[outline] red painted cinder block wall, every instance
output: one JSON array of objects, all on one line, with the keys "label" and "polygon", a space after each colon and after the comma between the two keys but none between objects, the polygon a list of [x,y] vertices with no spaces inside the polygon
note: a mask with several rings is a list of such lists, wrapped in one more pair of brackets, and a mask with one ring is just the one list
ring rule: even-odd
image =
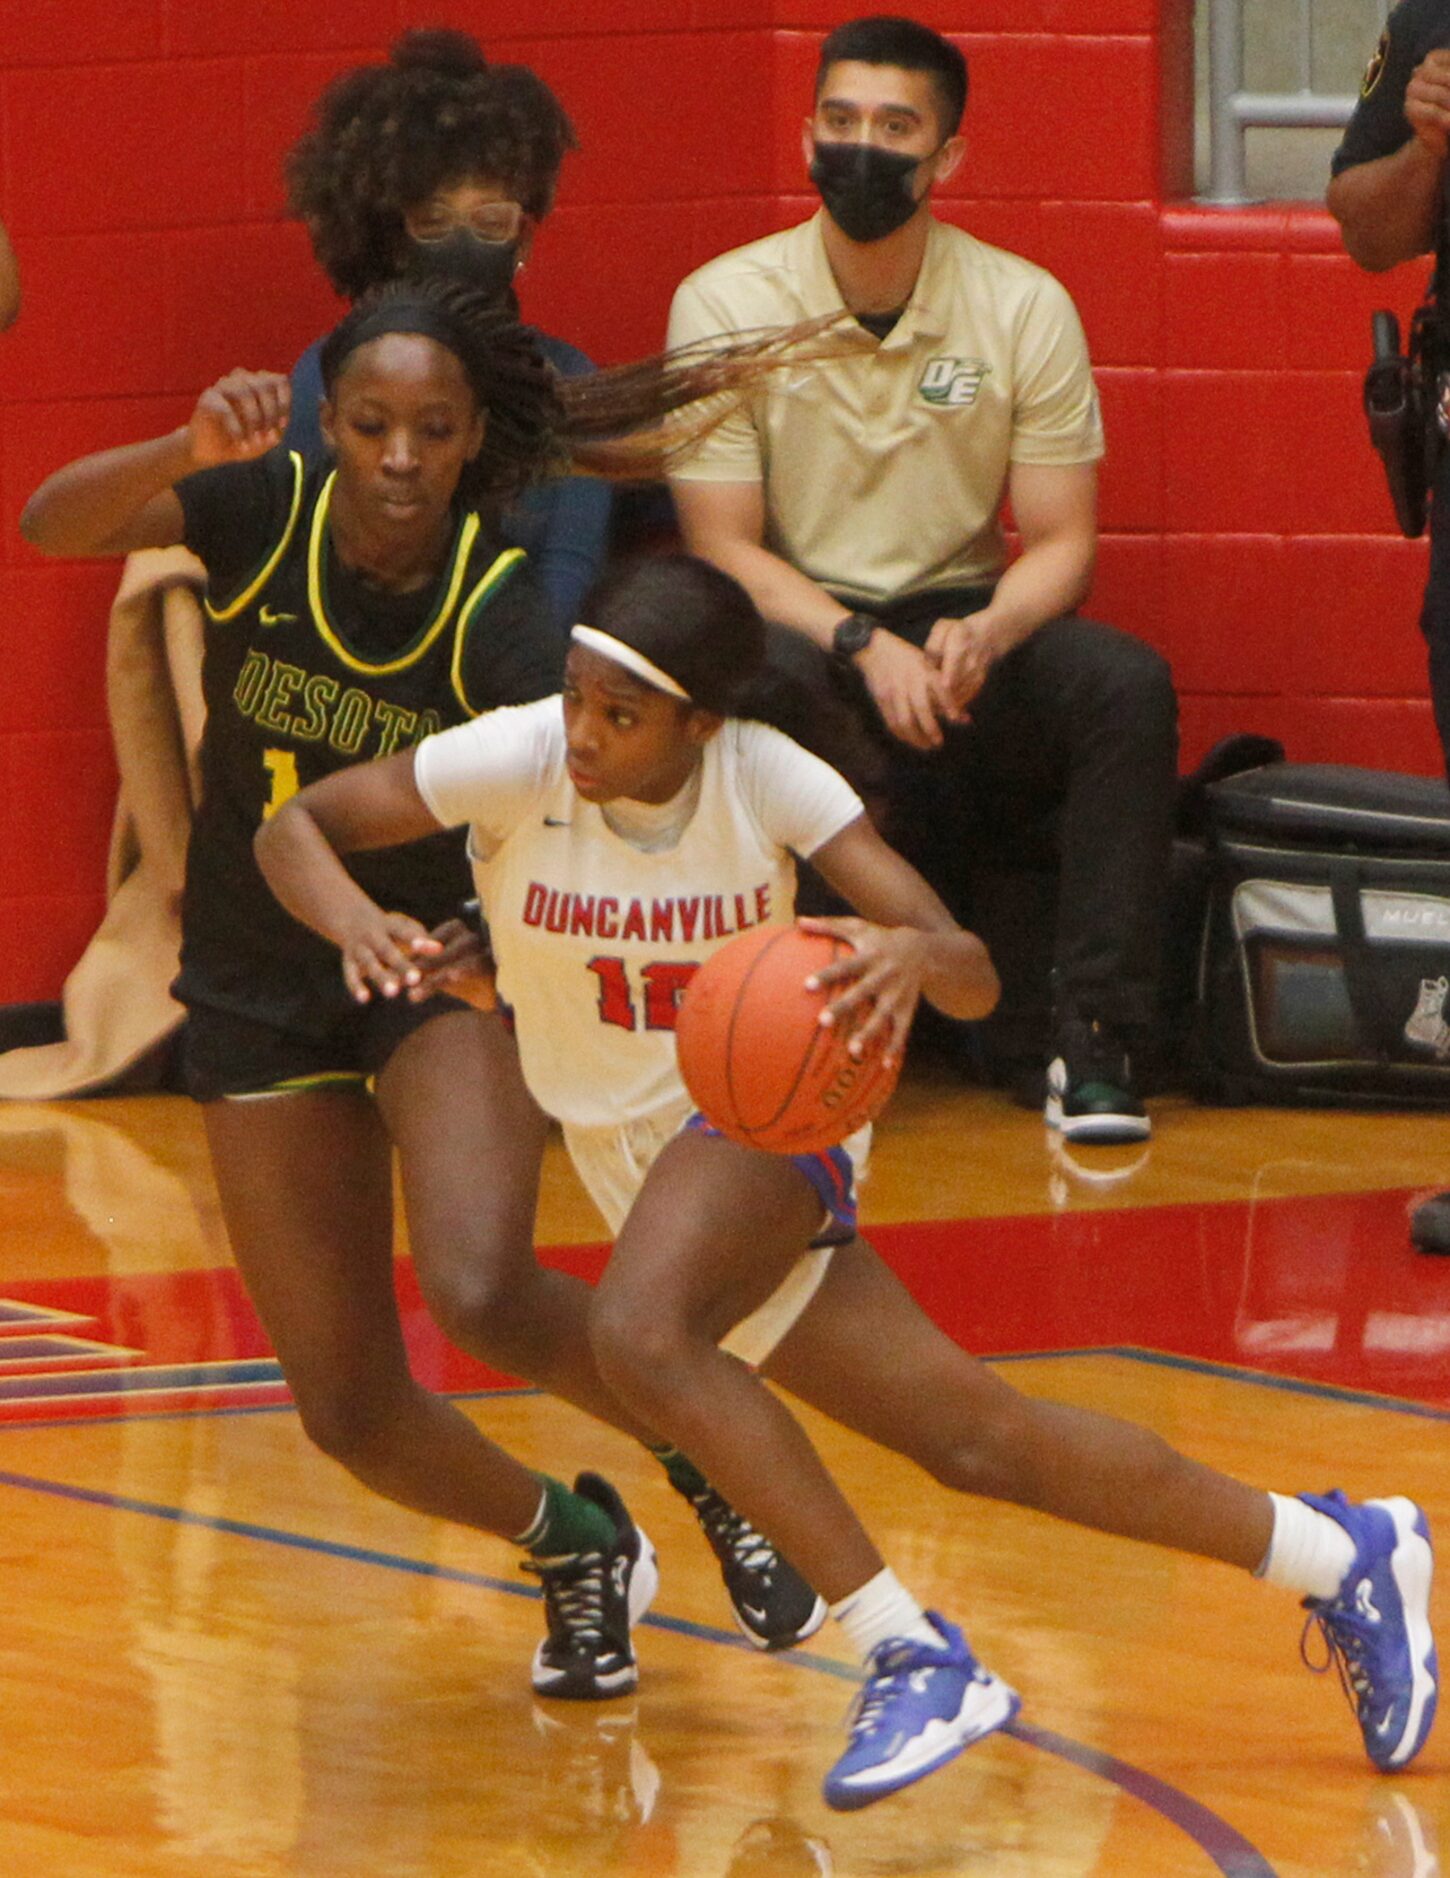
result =
[{"label": "red painted cinder block wall", "polygon": [[[0,343],[0,619],[7,646],[0,704],[0,1002],[54,995],[97,920],[114,775],[104,717],[101,649],[116,565],[48,563],[18,540],[17,513],[38,479],[71,455],[177,423],[202,385],[238,362],[284,368],[337,311],[300,231],[281,220],[280,163],[319,87],[338,69],[381,53],[404,24],[443,22],[474,30],[495,56],[533,63],[567,102],[582,138],[523,286],[529,316],[608,361],[656,347],[675,281],[708,256],[811,212],[798,141],[821,36],[853,9],[839,0],[339,0],[324,8],[259,0],[30,0],[0,9],[0,208],[20,250],[26,295],[21,324]],[[1426,549],[1398,539],[1357,405],[1373,307],[1412,308],[1424,268],[1369,281],[1340,254],[1332,223],[1312,206],[1203,211],[1186,202],[1191,144],[1191,0],[917,0],[915,14],[960,41],[972,64],[968,159],[941,208],[952,219],[1051,268],[1077,297],[1097,364],[1109,435],[1095,613],[1143,635],[1171,658],[1182,697],[1186,763],[1224,732],[1250,728],[1282,736],[1292,756],[1434,772],[1439,764],[1415,622]]]}]

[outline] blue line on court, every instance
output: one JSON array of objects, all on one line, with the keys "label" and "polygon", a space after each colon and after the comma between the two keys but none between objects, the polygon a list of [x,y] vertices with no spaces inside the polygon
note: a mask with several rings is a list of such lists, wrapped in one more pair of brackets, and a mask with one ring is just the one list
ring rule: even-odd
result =
[{"label": "blue line on court", "polygon": [[0,1379],[0,1403],[61,1397],[114,1395],[122,1399],[130,1395],[277,1384],[283,1380],[280,1364],[272,1357],[200,1363],[17,1376]]},{"label": "blue line on court", "polygon": [[1251,1843],[1205,1806],[1177,1788],[1121,1760],[1019,1719],[1007,1725],[1007,1732],[1116,1785],[1143,1802],[1181,1830],[1202,1848],[1225,1878],[1277,1878],[1271,1866]]},{"label": "blue line on court", "polygon": [[[1003,1730],[1026,1745],[1054,1755],[1138,1799],[1197,1844],[1224,1878],[1278,1878],[1264,1857],[1227,1823],[1183,1791],[1111,1755],[1018,1720]],[[539,1590],[509,1580],[385,1552],[117,1494],[0,1470],[0,1485],[196,1527],[344,1560],[466,1585],[511,1596],[538,1599]],[[755,1648],[739,1635],[684,1619],[648,1614],[641,1625],[756,1655]],[[778,1664],[811,1670],[853,1683],[860,1681],[854,1666],[798,1649],[775,1659]]]},{"label": "blue line on court", "polygon": [[[1450,1409],[1345,1386],[1137,1346],[1107,1345],[996,1353],[978,1359],[990,1365],[1067,1360],[1103,1356],[1212,1376],[1245,1384],[1435,1421],[1450,1421]],[[47,1385],[23,1390],[31,1397],[62,1393],[103,1396],[117,1380],[116,1372],[102,1371],[0,1381],[0,1434],[14,1429],[94,1426],[98,1421],[192,1419],[196,1417],[293,1412],[291,1400],[268,1404],[231,1404],[221,1408],[198,1405],[175,1411],[142,1410],[134,1414],[120,1407],[108,1417],[4,1418],[3,1404],[21,1393],[18,1383]],[[225,1376],[226,1365],[217,1364],[205,1372],[212,1386],[223,1387],[283,1381],[280,1368],[272,1359],[238,1359],[232,1379]],[[507,1385],[449,1393],[448,1400],[465,1401],[546,1393],[533,1385]],[[129,1389],[123,1385],[127,1372],[120,1372],[121,1386],[113,1388],[119,1402],[147,1388],[145,1372],[133,1372]],[[87,1388],[63,1389],[62,1384],[85,1379]],[[186,1388],[184,1379],[167,1387]]]},{"label": "blue line on court", "polygon": [[[296,1413],[295,1404],[290,1398],[264,1403],[236,1403],[221,1407],[196,1406],[180,1409],[143,1411],[135,1414],[123,1411],[103,1416],[42,1416],[6,1419],[0,1414],[0,1435],[22,1429],[94,1428],[132,1421],[152,1423],[215,1417],[237,1417]],[[537,1385],[499,1385],[498,1386],[449,1394],[446,1399],[457,1402],[504,1398],[534,1397],[547,1393]],[[282,1381],[279,1369],[276,1382]]]}]

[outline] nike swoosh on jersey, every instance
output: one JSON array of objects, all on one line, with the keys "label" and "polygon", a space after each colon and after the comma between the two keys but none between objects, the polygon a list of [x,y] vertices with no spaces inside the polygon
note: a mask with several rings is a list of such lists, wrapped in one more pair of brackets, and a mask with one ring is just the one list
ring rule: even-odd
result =
[{"label": "nike swoosh on jersey", "polygon": [[274,611],[264,604],[259,611],[259,617],[263,626],[270,626],[282,623],[295,623],[297,617],[294,613]]}]

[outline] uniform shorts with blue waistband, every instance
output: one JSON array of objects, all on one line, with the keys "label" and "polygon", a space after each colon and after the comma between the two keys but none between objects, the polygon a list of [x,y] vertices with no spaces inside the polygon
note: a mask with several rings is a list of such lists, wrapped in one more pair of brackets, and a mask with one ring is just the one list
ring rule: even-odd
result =
[{"label": "uniform shorts with blue waistband", "polygon": [[[764,1362],[806,1309],[827,1272],[834,1247],[851,1241],[857,1230],[856,1188],[867,1172],[871,1133],[869,1125],[835,1148],[817,1154],[789,1156],[821,1198],[822,1216],[818,1232],[769,1298],[722,1339],[722,1347],[757,1367]],[[565,1142],[577,1173],[613,1233],[617,1235],[658,1153],[679,1133],[688,1130],[719,1137],[719,1131],[695,1111],[685,1095],[646,1116],[614,1126],[594,1128],[564,1127]]]}]

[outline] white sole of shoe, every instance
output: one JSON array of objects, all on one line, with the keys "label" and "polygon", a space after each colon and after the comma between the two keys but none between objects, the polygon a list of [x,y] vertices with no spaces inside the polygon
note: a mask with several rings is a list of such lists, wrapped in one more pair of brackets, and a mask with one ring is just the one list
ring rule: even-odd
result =
[{"label": "white sole of shoe", "polygon": [[[658,1590],[659,1576],[656,1551],[644,1531],[636,1526],[640,1549],[631,1573],[627,1598],[629,1624],[631,1632],[648,1611]],[[603,1699],[632,1693],[638,1685],[638,1664],[631,1663],[614,1672],[595,1677],[595,1697],[573,1695],[572,1700]],[[567,1676],[562,1672],[553,1677],[543,1664],[544,1642],[536,1650],[531,1671],[531,1687],[540,1696],[558,1696]]]},{"label": "white sole of shoe", "polygon": [[639,1623],[651,1606],[659,1586],[659,1575],[655,1548],[642,1529],[636,1527],[640,1544],[640,1553],[631,1575],[628,1596],[628,1610],[631,1629]]},{"label": "white sole of shoe", "polygon": [[1020,1710],[1020,1698],[1015,1690],[993,1675],[984,1680],[973,1681],[965,1691],[961,1707],[954,1717],[935,1720],[914,1740],[909,1751],[894,1759],[887,1768],[865,1770],[858,1776],[847,1776],[833,1787],[828,1779],[822,1794],[829,1806],[838,1811],[856,1810],[908,1787],[955,1759],[967,1748],[1007,1725]]},{"label": "white sole of shoe", "polygon": [[1102,1114],[1064,1117],[1061,1098],[1049,1095],[1045,1105],[1044,1118],[1046,1126],[1060,1133],[1064,1140],[1080,1143],[1125,1144],[1147,1140],[1151,1135],[1151,1121],[1148,1117],[1122,1114]]},{"label": "white sole of shoe", "polygon": [[1401,1744],[1387,1764],[1395,1769],[1406,1765],[1423,1745],[1432,1724],[1437,1700],[1437,1659],[1429,1617],[1429,1603],[1433,1577],[1433,1550],[1428,1534],[1428,1525],[1422,1510],[1406,1497],[1395,1497],[1367,1502],[1388,1512],[1395,1525],[1398,1540],[1391,1558],[1391,1571],[1402,1601],[1412,1668],[1411,1703]]}]

